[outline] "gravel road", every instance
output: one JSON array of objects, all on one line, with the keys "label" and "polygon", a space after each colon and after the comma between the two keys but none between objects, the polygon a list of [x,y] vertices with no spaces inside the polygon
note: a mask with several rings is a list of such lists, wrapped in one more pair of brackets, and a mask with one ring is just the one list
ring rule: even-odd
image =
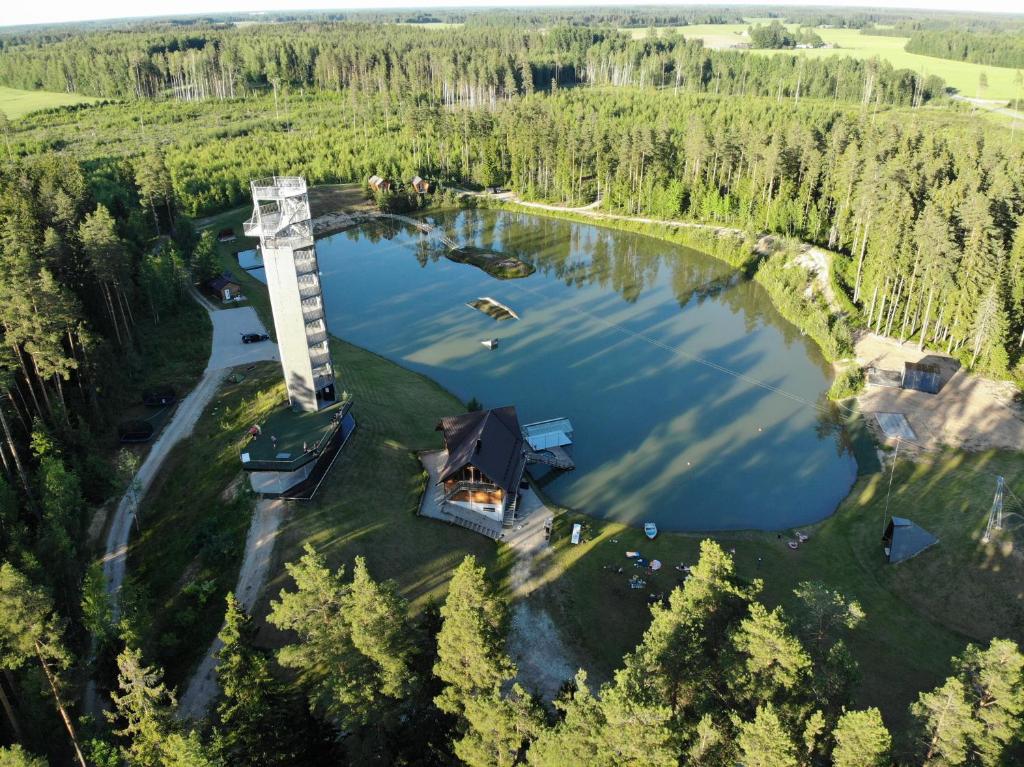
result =
[{"label": "gravel road", "polygon": [[[262,499],[257,502],[247,537],[246,545],[235,594],[242,608],[247,612],[251,612],[257,598],[265,584],[271,561],[276,536],[285,513],[285,503],[279,499]],[[188,682],[179,704],[178,714],[180,718],[200,719],[218,693],[216,674],[216,654],[223,645],[219,638],[215,638],[195,672]]]},{"label": "gravel road", "polygon": [[[133,481],[134,492],[130,490],[121,499],[112,518],[106,539],[103,569],[113,617],[116,622],[120,614],[119,595],[124,579],[129,541],[134,517],[135,497],[143,498],[171,449],[191,432],[203,411],[211,401],[230,368],[259,361],[279,360],[277,345],[271,341],[247,345],[241,342],[241,333],[266,332],[254,309],[248,306],[228,309],[214,309],[196,293],[193,297],[207,309],[213,325],[213,338],[209,362],[199,383],[181,402],[142,463]],[[85,692],[85,710],[89,713],[96,713],[97,696],[94,683],[90,679]]]}]

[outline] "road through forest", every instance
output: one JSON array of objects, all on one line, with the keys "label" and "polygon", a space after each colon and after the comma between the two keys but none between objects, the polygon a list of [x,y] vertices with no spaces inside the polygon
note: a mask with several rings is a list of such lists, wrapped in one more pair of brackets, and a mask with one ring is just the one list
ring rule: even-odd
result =
[{"label": "road through forest", "polygon": [[[114,623],[120,616],[119,594],[124,581],[128,548],[137,500],[142,500],[173,447],[189,435],[231,368],[249,363],[279,359],[277,345],[272,342],[241,344],[241,333],[266,332],[254,309],[248,306],[229,309],[215,309],[195,292],[192,296],[208,310],[214,328],[209,361],[201,379],[196,386],[181,402],[142,463],[124,495],[119,501],[108,529],[102,563],[107,594]],[[94,679],[88,681],[84,697],[86,713],[96,714],[98,701]],[[140,522],[145,523],[144,510],[140,515]]]}]

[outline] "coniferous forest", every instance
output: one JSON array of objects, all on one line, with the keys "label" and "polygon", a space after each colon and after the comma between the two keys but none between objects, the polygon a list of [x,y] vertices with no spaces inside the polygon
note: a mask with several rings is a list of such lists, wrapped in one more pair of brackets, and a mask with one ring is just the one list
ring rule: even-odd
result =
[{"label": "coniferous forest", "polygon": [[[121,412],[155,376],[193,382],[206,361],[206,316],[187,295],[214,257],[212,236],[198,237],[192,219],[247,204],[251,177],[297,174],[314,184],[425,177],[447,190],[512,189],[523,199],[600,207],[616,214],[718,225],[800,240],[834,252],[835,283],[849,309],[833,332],[841,355],[853,326],[951,354],[985,375],[1024,381],[1024,135],[951,105],[942,81],[879,61],[715,51],[673,30],[637,39],[616,27],[739,20],[732,10],[669,11],[598,11],[579,24],[555,11],[466,18],[462,27],[397,25],[390,16],[312,18],[239,26],[225,20],[21,30],[0,34],[0,85],[97,96],[102,102],[0,120],[0,551],[0,702],[1,764],[190,765],[355,764],[807,766],[1011,765],[1024,758],[1024,656],[1011,638],[971,646],[950,662],[948,680],[912,703],[905,728],[890,731],[878,710],[853,707],[859,665],[845,641],[865,618],[858,601],[817,582],[800,583],[787,610],[761,603],[762,583],[737,577],[729,553],[707,540],[687,582],[654,608],[642,641],[609,679],[570,678],[553,706],[519,686],[507,646],[508,608],[482,568],[469,558],[454,572],[446,601],[413,614],[391,581],[377,581],[361,559],[334,570],[314,547],[288,566],[288,586],[272,601],[266,621],[289,639],[273,654],[256,641],[253,618],[228,598],[217,674],[224,694],[206,723],[181,721],[174,696],[128,615],[112,623],[101,574],[84,542],[95,509],[115,502],[135,469],[109,445]],[[954,40],[949,29],[915,35],[919,52],[935,56],[964,46],[966,59],[1014,65],[1013,46]],[[115,690],[107,716],[82,717],[86,682],[101,673]],[[859,15],[851,26],[884,20]]]}]

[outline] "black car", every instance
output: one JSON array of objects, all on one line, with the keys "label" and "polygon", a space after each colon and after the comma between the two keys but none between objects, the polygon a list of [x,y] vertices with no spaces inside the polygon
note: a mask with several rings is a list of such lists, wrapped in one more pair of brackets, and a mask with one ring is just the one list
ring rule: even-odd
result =
[{"label": "black car", "polygon": [[269,335],[256,333],[247,333],[242,335],[242,342],[246,344],[262,342],[269,340]]}]

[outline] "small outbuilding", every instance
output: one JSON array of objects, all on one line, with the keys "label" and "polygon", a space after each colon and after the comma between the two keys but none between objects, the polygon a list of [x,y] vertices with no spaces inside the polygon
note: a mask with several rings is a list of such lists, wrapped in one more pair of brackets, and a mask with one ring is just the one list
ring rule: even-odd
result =
[{"label": "small outbuilding", "polygon": [[416,193],[421,194],[428,194],[431,190],[431,184],[418,175],[417,174],[411,181],[411,185]]},{"label": "small outbuilding", "polygon": [[893,517],[887,526],[882,541],[884,553],[889,563],[898,563],[911,558],[938,542],[938,538],[928,531],[905,518]]},{"label": "small outbuilding", "polygon": [[229,302],[234,300],[241,295],[241,287],[228,272],[219,276],[206,281],[204,284],[205,289],[212,295],[218,298],[223,302]]},{"label": "small outbuilding", "polygon": [[392,185],[390,181],[378,175],[374,174],[368,179],[368,185],[371,190],[375,192],[387,192],[392,189]]},{"label": "small outbuilding", "polygon": [[937,394],[941,388],[942,384],[941,370],[938,365],[921,362],[911,362],[905,362],[902,383],[902,388],[925,392],[931,394]]}]

